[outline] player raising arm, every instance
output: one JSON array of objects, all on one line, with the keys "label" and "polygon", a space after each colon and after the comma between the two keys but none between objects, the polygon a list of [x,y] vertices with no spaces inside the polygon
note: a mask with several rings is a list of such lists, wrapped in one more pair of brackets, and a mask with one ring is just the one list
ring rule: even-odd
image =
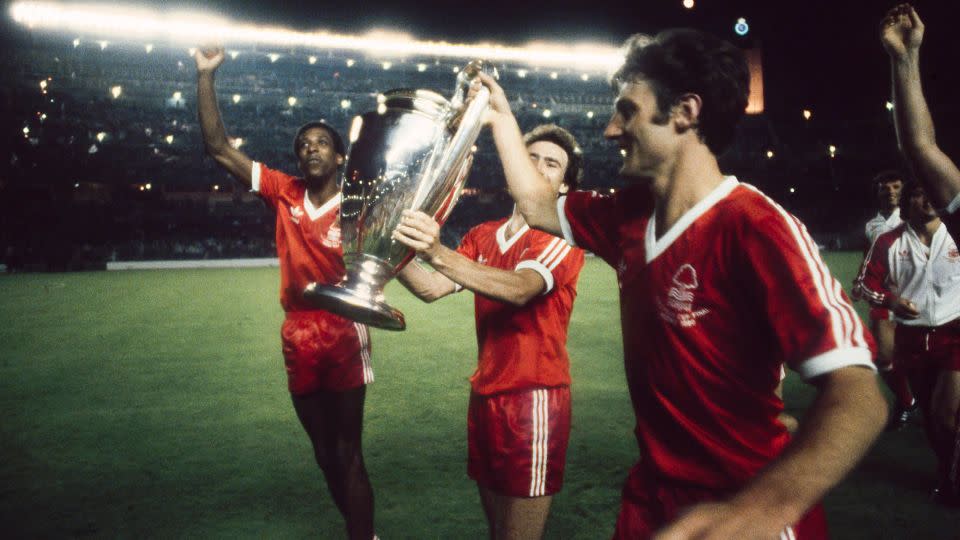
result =
[{"label": "player raising arm", "polygon": [[325,311],[313,309],[301,296],[307,283],[337,284],[345,274],[338,222],[340,195],[337,183],[338,168],[344,162],[344,145],[338,133],[323,121],[310,122],[299,129],[294,138],[293,149],[302,177],[296,178],[256,162],[229,144],[217,103],[214,82],[215,72],[224,60],[224,49],[197,50],[199,120],[206,149],[219,165],[262,198],[276,213],[276,240],[281,276],[280,302],[286,314],[280,335],[289,388],[296,413],[311,441],[316,461],[323,472],[332,497],[345,520],[348,537],[354,540],[373,539],[373,496],[362,456],[361,441],[366,383],[373,382],[368,331],[366,327]]},{"label": "player raising arm", "polygon": [[[437,270],[431,273],[414,261],[399,274],[400,281],[424,301],[432,301],[464,288],[474,291],[479,360],[472,379],[468,421],[468,473],[477,483],[492,539],[537,539],[542,537],[552,498],[562,487],[571,416],[569,360],[566,348],[567,332],[576,292],[576,282],[584,261],[584,252],[568,245],[563,239],[530,228],[515,208],[510,218],[481,224],[468,231],[456,252],[440,244],[438,223],[421,212],[406,212],[393,237],[414,250]],[[534,171],[552,191],[554,199],[578,184],[583,157],[573,136],[556,125],[545,125],[535,128],[520,142]]]},{"label": "player raising arm", "polygon": [[933,121],[922,89],[919,66],[919,50],[923,39],[925,27],[915,9],[910,4],[901,4],[890,10],[881,23],[881,41],[890,58],[896,132],[901,149],[911,167],[925,187],[936,208],[941,209],[941,217],[955,239],[960,236],[960,169],[937,145]]},{"label": "player raising arm", "polygon": [[[481,77],[491,91],[491,128],[517,208],[530,225],[565,237],[568,242],[594,252],[616,270],[620,291],[625,370],[636,417],[636,433],[642,457],[625,481],[614,538],[715,539],[826,538],[826,523],[819,501],[860,460],[883,426],[886,411],[871,360],[873,343],[836,280],[830,274],[802,223],[756,189],[720,172],[717,158],[731,143],[747,102],[749,75],[742,51],[714,37],[692,30],[668,30],[652,38],[638,35],[628,42],[627,58],[613,79],[617,99],[604,135],[620,147],[627,186],[611,195],[576,191],[557,200],[524,159],[517,126],[502,90],[490,77]],[[784,364],[817,388],[817,396],[792,442],[778,416],[784,406],[775,393]]]}]

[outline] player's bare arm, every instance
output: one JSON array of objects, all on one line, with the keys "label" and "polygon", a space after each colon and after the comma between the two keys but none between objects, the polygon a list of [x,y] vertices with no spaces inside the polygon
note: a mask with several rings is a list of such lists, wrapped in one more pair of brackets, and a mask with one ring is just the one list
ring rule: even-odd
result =
[{"label": "player's bare arm", "polygon": [[866,452],[883,427],[888,409],[879,390],[874,372],[863,367],[851,366],[835,370],[811,381],[818,389],[817,396],[794,438],[783,454],[729,501],[702,505],[693,508],[682,518],[656,536],[656,540],[703,539],[717,540],[735,538],[742,540],[779,538],[780,532],[795,522],[847,474]]},{"label": "player's bare arm", "polygon": [[[517,271],[509,271],[482,265],[442,245],[439,240],[439,225],[431,218],[422,212],[406,211],[393,234],[394,239],[416,251],[420,257],[436,269],[438,273],[467,289],[492,299],[520,307],[543,292],[546,286],[543,278],[535,270],[525,269]],[[401,271],[401,283],[405,279],[416,279],[416,274],[404,276]],[[413,293],[417,294],[415,289],[408,286]]]},{"label": "player's bare arm", "polygon": [[248,188],[252,186],[252,161],[247,155],[230,145],[222,120],[217,101],[215,89],[215,73],[226,57],[223,47],[217,48],[202,48],[196,51],[194,56],[197,65],[198,87],[198,116],[206,151],[219,164]]},{"label": "player's bare arm", "polygon": [[881,41],[891,60],[891,74],[895,107],[895,126],[900,147],[914,171],[924,183],[936,206],[945,208],[960,192],[960,168],[937,146],[933,121],[922,90],[919,67],[919,51],[923,38],[925,27],[915,9],[908,4],[901,4],[891,10],[883,20],[880,27]]},{"label": "player's bare arm", "polygon": [[480,81],[490,89],[490,104],[486,122],[490,126],[493,137],[504,171],[509,191],[516,203],[519,211],[529,226],[557,236],[562,236],[557,207],[556,190],[537,171],[531,162],[518,124],[510,109],[509,103],[503,90],[493,78],[480,72]]}]

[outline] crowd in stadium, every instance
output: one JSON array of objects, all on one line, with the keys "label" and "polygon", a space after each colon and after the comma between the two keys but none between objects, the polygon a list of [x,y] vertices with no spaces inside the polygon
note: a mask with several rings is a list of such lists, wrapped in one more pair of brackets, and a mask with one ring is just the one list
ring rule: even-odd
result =
[{"label": "crowd in stadium", "polygon": [[[4,212],[0,252],[9,268],[55,269],[96,267],[109,260],[123,260],[268,256],[272,251],[269,212],[251,197],[237,193],[239,186],[218,170],[202,151],[196,118],[193,62],[186,50],[158,46],[148,52],[139,45],[37,38],[36,42],[2,57],[0,67],[13,82],[0,90],[4,156],[0,156],[0,177],[18,202]],[[258,160],[280,168],[290,167],[290,132],[301,124],[318,117],[345,131],[353,116],[376,107],[376,93],[398,87],[427,88],[450,97],[458,61],[410,58],[390,61],[340,52],[311,56],[309,51],[295,49],[280,54],[250,49],[237,51],[219,80],[222,106],[233,136],[242,139],[243,149]],[[827,127],[825,118],[815,128],[800,119],[778,122],[763,114],[747,116],[736,145],[722,157],[725,168],[767,191],[808,222],[819,243],[828,248],[860,249],[858,225],[871,210],[869,180],[880,166],[894,166],[892,147],[888,115],[838,120]],[[600,137],[612,97],[605,75],[502,65],[501,82],[509,91],[521,126],[528,128],[548,120],[564,127],[584,142],[586,189],[604,190],[619,187],[617,150]],[[488,136],[482,136],[464,197],[443,232],[451,246],[475,223],[510,212],[502,172]],[[38,216],[74,216],[48,239],[10,234]],[[828,153],[828,140],[849,140],[838,154]],[[825,202],[820,195],[827,191],[835,195]],[[886,134],[864,139],[862,133]],[[239,197],[245,204],[229,203]]]}]

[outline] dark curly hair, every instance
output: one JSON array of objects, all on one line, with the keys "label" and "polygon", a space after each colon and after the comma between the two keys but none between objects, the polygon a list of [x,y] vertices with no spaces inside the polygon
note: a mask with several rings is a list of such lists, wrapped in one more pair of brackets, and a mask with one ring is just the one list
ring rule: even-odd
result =
[{"label": "dark curly hair", "polygon": [[698,135],[713,153],[718,155],[727,149],[734,140],[737,125],[744,115],[749,93],[750,76],[744,52],[731,44],[712,35],[694,29],[671,29],[659,33],[654,37],[638,34],[628,39],[624,46],[626,51],[624,64],[611,77],[611,84],[616,92],[621,84],[642,80],[648,83],[656,96],[658,111],[654,121],[661,124],[666,123],[671,109],[683,94],[692,93],[700,97],[702,104],[698,120]]},{"label": "dark curly hair", "polygon": [[298,129],[293,140],[293,152],[296,157],[297,151],[301,136],[308,130],[314,128],[321,128],[327,131],[333,140],[335,152],[339,155],[345,156],[345,146],[341,137],[337,131],[329,124],[323,120],[315,120],[305,124]]},{"label": "dark curly hair", "polygon": [[582,178],[583,163],[584,159],[582,151],[574,136],[567,130],[555,124],[544,124],[536,127],[524,135],[524,145],[528,146],[539,141],[546,141],[555,144],[564,150],[568,157],[568,161],[563,180],[571,191],[577,189]]}]

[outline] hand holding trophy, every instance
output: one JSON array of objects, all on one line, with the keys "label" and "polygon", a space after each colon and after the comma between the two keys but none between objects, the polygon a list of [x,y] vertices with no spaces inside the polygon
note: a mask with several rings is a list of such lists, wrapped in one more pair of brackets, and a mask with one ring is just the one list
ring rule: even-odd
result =
[{"label": "hand holding trophy", "polygon": [[305,288],[304,297],[316,307],[371,326],[394,330],[405,330],[404,314],[385,303],[383,288],[413,257],[413,251],[391,239],[391,233],[400,221],[402,210],[421,210],[442,224],[453,209],[472,163],[474,144],[480,132],[489,97],[489,90],[483,86],[470,92],[471,85],[484,68],[483,62],[473,61],[459,72],[454,96],[449,100],[429,90],[395,89],[378,96],[378,109],[356,117],[350,130],[350,145],[341,183],[340,227],[346,273],[345,279],[335,287],[312,283]]}]

